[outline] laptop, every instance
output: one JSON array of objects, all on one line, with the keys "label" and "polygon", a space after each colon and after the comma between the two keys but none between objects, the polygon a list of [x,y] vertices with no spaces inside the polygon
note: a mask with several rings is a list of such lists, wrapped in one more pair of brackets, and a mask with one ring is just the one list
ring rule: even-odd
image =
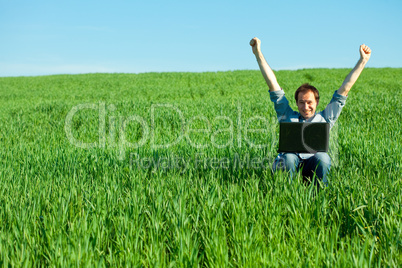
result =
[{"label": "laptop", "polygon": [[328,152],[329,144],[329,132],[330,128],[329,123],[315,123],[311,122],[307,123],[291,122],[282,122],[280,124],[279,143],[278,152],[310,153],[323,152]]}]

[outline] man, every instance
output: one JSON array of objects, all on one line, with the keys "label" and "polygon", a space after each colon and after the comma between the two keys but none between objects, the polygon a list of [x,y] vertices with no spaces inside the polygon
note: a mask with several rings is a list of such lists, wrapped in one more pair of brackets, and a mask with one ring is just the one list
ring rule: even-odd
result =
[{"label": "man", "polygon": [[[271,100],[274,104],[275,109],[279,122],[328,122],[331,128],[334,125],[346,101],[348,93],[360,75],[371,55],[371,51],[369,47],[364,44],[360,46],[360,58],[356,65],[348,75],[339,89],[335,91],[331,101],[323,111],[316,113],[316,108],[319,102],[319,93],[316,88],[308,84],[301,85],[295,92],[295,99],[299,112],[293,111],[289,105],[284,92],[279,85],[274,73],[265,59],[261,51],[261,41],[257,38],[253,38],[250,42],[254,54],[256,58],[263,76],[269,88]],[[280,153],[273,164],[273,169],[274,173],[278,169],[289,171],[292,175],[301,168],[303,177],[313,178],[314,173],[326,186],[328,184],[327,179],[327,175],[331,165],[331,159],[327,153],[317,152],[316,154],[294,153]]]}]

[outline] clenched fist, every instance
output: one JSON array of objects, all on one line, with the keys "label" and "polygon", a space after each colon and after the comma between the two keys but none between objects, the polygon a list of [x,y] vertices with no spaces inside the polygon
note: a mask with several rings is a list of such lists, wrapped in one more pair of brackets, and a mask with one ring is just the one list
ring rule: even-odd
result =
[{"label": "clenched fist", "polygon": [[371,55],[371,49],[367,46],[364,44],[360,46],[360,53],[361,59],[368,61]]},{"label": "clenched fist", "polygon": [[252,50],[255,55],[260,52],[260,47],[261,41],[256,37],[255,37],[250,41],[250,45],[252,48]]}]

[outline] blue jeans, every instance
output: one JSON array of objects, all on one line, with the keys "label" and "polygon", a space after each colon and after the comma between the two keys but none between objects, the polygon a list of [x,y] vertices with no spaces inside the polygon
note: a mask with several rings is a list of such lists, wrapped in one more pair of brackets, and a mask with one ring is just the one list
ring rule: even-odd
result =
[{"label": "blue jeans", "polygon": [[274,162],[273,167],[273,172],[279,169],[280,170],[287,171],[291,174],[291,178],[294,176],[292,175],[302,167],[302,173],[303,177],[307,177],[312,179],[315,173],[316,178],[320,179],[326,186],[328,185],[327,176],[330,169],[331,164],[331,160],[328,154],[323,152],[318,152],[311,157],[307,159],[301,159],[297,154],[293,153],[286,153],[278,155]]}]

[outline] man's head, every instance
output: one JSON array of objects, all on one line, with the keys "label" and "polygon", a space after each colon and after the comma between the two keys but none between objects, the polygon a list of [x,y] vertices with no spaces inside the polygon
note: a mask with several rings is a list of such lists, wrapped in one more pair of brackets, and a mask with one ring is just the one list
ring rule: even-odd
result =
[{"label": "man's head", "polygon": [[308,119],[310,119],[315,114],[316,108],[319,102],[319,93],[317,89],[313,86],[310,85],[306,83],[302,85],[296,90],[295,94],[295,98],[298,108],[299,111],[303,118]]}]

